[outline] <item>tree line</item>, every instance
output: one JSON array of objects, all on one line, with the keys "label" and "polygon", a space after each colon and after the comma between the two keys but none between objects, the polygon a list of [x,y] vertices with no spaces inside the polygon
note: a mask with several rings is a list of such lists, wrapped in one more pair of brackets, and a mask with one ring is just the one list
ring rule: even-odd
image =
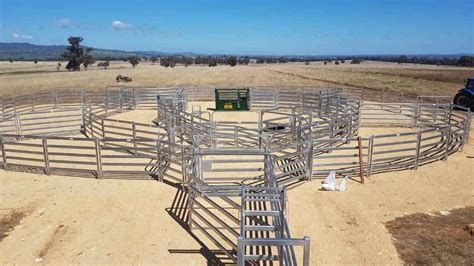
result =
[{"label": "tree line", "polygon": [[[329,56],[325,57],[317,56],[235,56],[220,55],[206,56],[187,56],[181,55],[159,56],[143,56],[117,57],[104,57],[94,58],[90,52],[94,49],[83,47],[79,44],[83,41],[83,37],[68,37],[69,45],[58,60],[64,60],[68,62],[65,68],[71,71],[80,71],[82,66],[83,70],[96,63],[96,60],[103,60],[96,65],[105,69],[109,67],[111,61],[121,60],[130,63],[134,69],[141,61],[148,61],[153,64],[159,62],[160,66],[173,68],[177,65],[182,65],[186,67],[190,65],[205,65],[210,67],[214,67],[218,65],[228,65],[232,67],[238,65],[246,65],[250,63],[263,64],[298,62],[302,62],[308,65],[312,61],[322,61],[326,65],[333,62],[335,65],[344,64],[346,60],[353,64],[359,64],[363,61],[372,61],[393,62],[401,64],[418,64],[441,65],[474,67],[474,56],[447,57],[431,56],[409,56],[405,55],[395,56]],[[58,72],[62,65],[58,61]],[[10,63],[14,63],[12,59],[9,59]],[[38,59],[33,61],[37,63]]]}]

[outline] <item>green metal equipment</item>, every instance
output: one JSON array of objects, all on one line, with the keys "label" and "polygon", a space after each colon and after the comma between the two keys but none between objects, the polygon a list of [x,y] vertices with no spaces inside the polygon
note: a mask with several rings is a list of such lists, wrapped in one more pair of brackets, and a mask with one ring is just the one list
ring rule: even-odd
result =
[{"label": "green metal equipment", "polygon": [[215,88],[215,105],[216,103],[215,110],[218,111],[248,111],[250,107],[250,92],[249,88],[239,88],[231,89]]}]

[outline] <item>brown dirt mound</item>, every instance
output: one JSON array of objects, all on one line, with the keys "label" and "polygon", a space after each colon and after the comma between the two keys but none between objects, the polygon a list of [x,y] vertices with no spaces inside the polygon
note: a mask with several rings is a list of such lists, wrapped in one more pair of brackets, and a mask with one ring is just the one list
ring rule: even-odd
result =
[{"label": "brown dirt mound", "polygon": [[392,235],[395,246],[402,260],[408,264],[426,264],[430,265],[435,264],[468,265],[474,263],[474,236],[464,229],[466,225],[474,223],[474,207],[467,207],[465,208],[457,209],[446,212],[442,212],[438,215],[431,215],[418,213],[397,218],[394,220],[386,223],[386,227]]}]

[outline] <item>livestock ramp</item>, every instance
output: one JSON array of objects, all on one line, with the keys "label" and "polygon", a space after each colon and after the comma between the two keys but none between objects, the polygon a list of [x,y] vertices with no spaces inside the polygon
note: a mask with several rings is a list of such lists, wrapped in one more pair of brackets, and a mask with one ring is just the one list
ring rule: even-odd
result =
[{"label": "livestock ramp", "polygon": [[[221,151],[221,150],[206,150],[200,149],[195,151],[187,176],[187,187],[189,194],[188,209],[189,213],[188,222],[191,230],[197,231],[211,241],[214,247],[226,255],[226,262],[235,263],[239,265],[270,263],[284,265],[296,265],[300,262],[304,265],[309,265],[309,238],[292,238],[290,232],[288,224],[286,187],[279,187],[274,171],[274,161],[269,153],[264,150],[246,150],[242,149]],[[219,159],[219,162],[225,161],[229,164],[241,165],[246,162],[258,162],[257,157],[261,159],[262,166],[246,170],[251,175],[235,177],[239,175],[231,168],[215,168],[208,166],[205,160],[206,156],[217,156],[224,157],[224,153],[234,158],[230,160]],[[243,185],[243,181],[252,179],[259,180],[259,186],[253,186]],[[303,246],[302,255],[295,252],[295,246]],[[215,172],[219,173],[219,177],[211,176]]]}]

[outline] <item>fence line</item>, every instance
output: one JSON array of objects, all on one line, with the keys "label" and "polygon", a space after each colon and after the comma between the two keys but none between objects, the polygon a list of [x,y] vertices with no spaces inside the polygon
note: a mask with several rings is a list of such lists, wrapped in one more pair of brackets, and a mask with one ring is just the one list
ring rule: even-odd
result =
[{"label": "fence line", "polygon": [[[297,121],[304,121],[304,117],[312,116],[311,128],[313,152],[313,165],[312,174],[316,177],[327,172],[317,162],[324,159],[321,154],[341,152],[348,147],[339,145],[358,132],[359,123],[372,126],[383,124],[386,120],[406,126],[437,127],[440,133],[430,136],[424,131],[416,140],[414,132],[411,143],[384,144],[401,154],[413,152],[414,156],[406,155],[394,156],[387,158],[379,143],[383,137],[377,136],[362,139],[364,146],[357,156],[365,159],[365,175],[384,170],[380,162],[393,161],[391,167],[411,167],[416,168],[421,164],[440,158],[446,159],[447,154],[461,150],[468,141],[470,126],[470,111],[462,112],[454,110],[453,106],[448,104],[425,104],[426,100],[423,96],[416,99],[418,103],[392,103],[388,104],[365,102],[360,106],[357,101],[353,103],[339,96],[340,90],[331,93],[321,90],[312,94],[305,92],[301,106],[314,110],[310,115],[300,111],[294,106],[286,111],[262,110],[262,123],[242,123],[237,125],[222,121],[212,121],[203,117],[203,112],[189,113],[183,111],[173,114],[176,120],[160,125],[143,124],[106,118],[113,114],[148,106],[147,101],[159,95],[162,99],[175,100],[182,100],[184,90],[160,89],[147,90],[142,94],[140,90],[131,89],[108,92],[104,98],[106,103],[95,103],[100,95],[84,91],[72,94],[58,93],[44,94],[33,97],[20,97],[2,102],[3,120],[0,125],[4,140],[2,153],[3,165],[10,165],[8,161],[22,161],[16,165],[37,167],[39,163],[48,164],[47,146],[42,153],[43,159],[35,158],[28,159],[17,149],[10,150],[12,145],[28,147],[28,140],[35,139],[30,135],[39,135],[78,132],[80,127],[88,137],[99,139],[100,146],[114,145],[118,153],[131,153],[135,156],[146,154],[151,158],[156,145],[147,143],[138,139],[169,139],[171,145],[176,145],[171,135],[180,134],[181,143],[190,143],[194,134],[202,134],[206,136],[203,142],[210,148],[254,147],[261,143],[261,132],[266,128],[282,125],[290,129],[282,132],[273,132],[274,148],[278,145],[285,147],[298,139],[294,132],[303,128],[296,126]],[[284,105],[302,97],[281,93],[272,104],[280,102]],[[335,164],[343,172],[360,173],[360,169]],[[203,99],[207,92],[200,94],[196,90],[192,90],[192,98]],[[174,107],[170,107],[168,111],[157,109],[161,116],[166,117],[166,112],[171,113]],[[68,142],[72,151],[77,147],[69,137]],[[51,136],[46,136],[45,146],[55,139]],[[24,111],[26,107],[16,105],[21,103],[28,103],[29,112]],[[36,143],[29,148],[43,148],[43,144]],[[49,167],[44,167],[47,173],[55,161],[49,160]],[[264,119],[265,114],[280,116],[275,118]],[[261,94],[264,100],[262,89],[253,91],[254,95]],[[168,127],[171,123],[176,132],[170,134]],[[77,165],[88,165],[92,162],[78,161]],[[321,98],[325,93],[337,100]],[[75,103],[79,95],[81,104]],[[392,133],[392,138],[402,137]],[[10,110],[17,110],[12,117]],[[447,129],[441,129],[447,125],[452,125]],[[88,157],[82,154],[77,157],[84,158]],[[49,102],[49,109],[43,106]],[[8,102],[16,103],[7,107]],[[151,171],[141,171],[147,175]],[[443,151],[444,157],[438,154]],[[344,164],[355,164],[349,161]],[[402,146],[410,144],[410,148]],[[416,144],[421,150],[417,151]],[[368,142],[374,143],[371,147]],[[76,171],[75,167],[70,170]]]},{"label": "fence line", "polygon": [[[293,238],[290,233],[287,217],[286,188],[325,175],[332,171],[364,182],[364,178],[376,173],[406,169],[413,169],[436,160],[447,160],[449,155],[462,149],[469,139],[471,118],[470,110],[458,111],[459,107],[448,103],[445,97],[415,97],[394,93],[368,94],[364,91],[352,92],[341,90],[299,88],[295,90],[280,88],[251,88],[251,109],[258,112],[258,121],[233,122],[214,120],[213,113],[199,109],[187,110],[187,101],[210,101],[214,94],[211,88],[116,88],[103,93],[81,91],[73,93],[61,92],[43,93],[3,100],[0,118],[0,162],[4,170],[25,171],[47,174],[93,175],[99,178],[152,178],[162,181],[166,178],[181,183],[188,191],[189,228],[201,231],[232,261],[244,266],[245,262],[278,261],[283,264],[294,265],[298,260],[295,247],[303,246],[302,264],[309,265],[309,238]],[[361,125],[372,126],[395,125],[419,129],[413,132],[374,135],[367,137],[356,136]],[[113,115],[138,109],[157,111],[157,119],[149,124],[109,118]],[[59,134],[80,134],[87,137],[64,137]]]}]

